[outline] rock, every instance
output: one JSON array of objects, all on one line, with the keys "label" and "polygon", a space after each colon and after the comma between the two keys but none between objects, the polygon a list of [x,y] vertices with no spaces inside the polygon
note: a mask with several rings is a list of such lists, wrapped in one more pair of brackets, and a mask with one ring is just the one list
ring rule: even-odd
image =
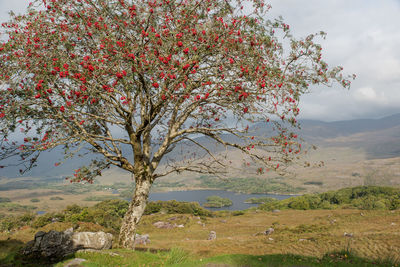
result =
[{"label": "rock", "polygon": [[174,221],[172,220],[177,220],[179,218],[175,216],[170,218],[167,220]]},{"label": "rock", "polygon": [[74,254],[77,250],[86,248],[97,249],[107,249],[112,247],[112,235],[101,232],[94,233],[90,232],[74,233],[72,227],[63,232],[54,231],[44,232],[40,231],[35,234],[34,240],[28,242],[26,246],[22,249],[21,253],[29,259],[34,259],[42,261],[53,262],[58,261],[69,255]]},{"label": "rock", "polygon": [[149,235],[147,234],[142,235],[136,234],[135,239],[135,245],[141,244],[146,245],[148,243],[150,243]]},{"label": "rock", "polygon": [[75,247],[72,240],[70,232],[59,232],[53,230],[47,233],[40,231],[35,234],[34,240],[28,242],[26,246],[21,250],[22,254],[29,259],[42,260],[50,262],[54,262],[74,253],[78,248]]},{"label": "rock", "polygon": [[265,233],[267,235],[269,235],[273,233],[274,232],[274,228],[270,228],[266,230]]},{"label": "rock", "polygon": [[267,238],[270,240],[268,241],[273,241],[275,239],[271,238]]},{"label": "rock", "polygon": [[216,238],[216,232],[214,231],[210,231],[210,233],[207,240],[215,240]]},{"label": "rock", "polygon": [[83,265],[79,265],[83,262],[87,260],[86,259],[76,258],[66,263],[63,267],[74,267],[81,266]]},{"label": "rock", "polygon": [[153,226],[157,227],[155,228],[164,229],[171,229],[177,227],[177,225],[176,224],[172,224],[168,222],[164,222],[160,221],[159,222],[153,223]]},{"label": "rock", "polygon": [[182,224],[178,225],[177,224],[177,228],[184,228],[184,225]]},{"label": "rock", "polygon": [[227,220],[220,220],[221,223],[227,223]]},{"label": "rock", "polygon": [[99,250],[106,249],[110,249],[112,246],[113,235],[109,233],[99,232],[76,232],[78,233],[73,233],[72,238],[72,240],[75,246],[85,249],[94,249]]},{"label": "rock", "polygon": [[395,226],[397,224],[393,222],[392,221],[391,226]]},{"label": "rock", "polygon": [[274,213],[279,213],[281,211],[279,209],[275,209],[271,211]]},{"label": "rock", "polygon": [[350,233],[344,232],[344,236],[347,237],[353,237],[353,233]]}]

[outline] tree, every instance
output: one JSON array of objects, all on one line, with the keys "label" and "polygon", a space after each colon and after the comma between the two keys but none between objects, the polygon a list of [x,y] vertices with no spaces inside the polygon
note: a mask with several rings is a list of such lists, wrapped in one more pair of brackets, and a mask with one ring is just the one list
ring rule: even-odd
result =
[{"label": "tree", "polygon": [[[205,136],[226,148],[239,150],[265,169],[279,170],[301,151],[297,137],[286,125],[296,126],[299,98],[314,84],[330,84],[336,81],[346,87],[350,84],[347,78],[342,78],[341,67],[330,68],[321,58],[321,46],[313,42],[316,36],[324,37],[324,33],[312,34],[303,39],[297,40],[291,36],[289,26],[281,20],[266,20],[269,7],[261,0],[246,1],[236,0],[165,0],[143,1],[109,0],[35,0],[24,15],[12,15],[11,21],[1,24],[8,39],[0,45],[0,101],[1,159],[19,156],[26,169],[32,168],[41,152],[60,146],[64,147],[67,157],[75,155],[82,147],[101,157],[76,170],[71,180],[75,182],[86,181],[90,182],[106,168],[116,166],[132,173],[135,181],[135,192],[120,230],[120,244],[124,247],[133,247],[136,227],[144,211],[150,188],[155,179],[173,172],[223,173],[229,165],[229,153],[215,153],[195,139],[199,136]],[[160,161],[178,145],[190,143],[209,156],[195,156],[193,160],[170,162],[160,169]],[[252,137],[247,126],[257,122],[270,123],[274,130],[270,136]],[[16,133],[25,135],[24,141],[18,142]],[[122,153],[126,147],[131,153]],[[228,133],[235,138],[226,138]]]}]

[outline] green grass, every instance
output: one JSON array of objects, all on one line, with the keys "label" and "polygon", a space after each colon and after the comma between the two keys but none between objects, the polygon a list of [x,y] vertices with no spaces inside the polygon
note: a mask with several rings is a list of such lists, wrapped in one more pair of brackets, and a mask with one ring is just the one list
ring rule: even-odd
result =
[{"label": "green grass", "polygon": [[[168,252],[160,252],[156,253],[121,250],[111,250],[115,254],[84,252],[76,253],[75,257],[86,259],[83,265],[90,267],[124,266],[128,267],[147,266],[171,266],[175,267],[198,266],[205,266],[208,264],[223,264],[229,266],[249,266],[256,267],[275,266],[279,267],[290,266],[330,266],[335,267],[358,266],[400,266],[390,260],[372,261],[358,257],[345,250],[338,252],[329,253],[322,258],[310,257],[289,254],[261,255],[245,255],[241,254],[227,255],[221,255],[208,258],[200,258],[193,256],[181,249],[173,249]],[[67,260],[54,266],[60,267],[70,260]]]},{"label": "green grass", "polygon": [[219,179],[215,177],[202,176],[196,179],[200,182],[199,186],[203,188],[207,188],[224,190],[237,192],[256,193],[298,193],[304,190],[306,188],[298,187],[294,187],[280,180],[280,177],[266,180],[261,178],[253,177],[239,177],[229,178],[228,181],[226,180]]},{"label": "green grass", "polygon": [[[335,267],[358,266],[363,266],[367,267],[372,266],[400,266],[395,259],[387,258],[373,261],[368,259],[358,257],[351,252],[351,250],[345,249],[341,251],[328,253],[321,258],[304,256],[289,254],[256,255],[232,254],[234,255],[222,255],[206,258],[201,258],[200,256],[192,255],[188,252],[180,248],[173,248],[169,251],[152,252],[146,251],[135,251],[123,249],[118,249],[106,250],[99,252],[77,252],[74,256],[57,263],[53,266],[61,267],[75,257],[85,259],[83,266],[92,267],[123,266],[127,267],[158,266],[184,267],[189,266],[205,266],[208,264],[220,264],[226,266],[250,266],[254,267],[275,266],[279,267],[290,266],[330,266]],[[8,240],[4,241],[0,241],[0,266],[48,266],[42,262],[26,262],[23,257],[18,255],[18,250],[23,246],[22,242],[15,240]]]},{"label": "green grass", "polygon": [[85,198],[84,201],[103,201],[113,199],[117,199],[118,197],[118,195],[113,196],[107,195],[99,195],[97,196],[90,196]]}]

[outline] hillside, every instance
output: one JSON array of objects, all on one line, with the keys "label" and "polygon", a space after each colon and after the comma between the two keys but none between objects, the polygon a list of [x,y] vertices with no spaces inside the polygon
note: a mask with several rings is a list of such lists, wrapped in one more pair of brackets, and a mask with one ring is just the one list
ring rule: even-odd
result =
[{"label": "hillside", "polygon": [[[262,180],[267,184],[278,185],[280,186],[267,186],[265,192],[282,193],[295,193],[318,192],[350,186],[365,185],[389,185],[396,186],[400,185],[400,114],[390,116],[379,119],[373,119],[327,122],[308,120],[301,121],[301,128],[299,134],[307,144],[315,144],[319,149],[309,151],[305,157],[301,158],[298,165],[290,168],[292,174],[281,178],[271,172],[263,175],[256,175],[256,166],[246,166],[246,158],[241,154],[234,151],[229,151],[232,161],[228,178],[242,179],[253,178]],[[49,152],[44,153],[37,167],[23,176],[25,181],[34,178],[31,183],[38,183],[45,178],[44,184],[50,180],[61,182],[63,177],[71,174],[73,169],[90,160],[89,156],[74,158],[55,168],[54,164],[62,158],[61,149],[55,149]],[[158,181],[158,190],[179,190],[205,188],[215,188],[201,180],[201,176],[196,174],[184,173],[178,175],[171,175]],[[130,174],[114,168],[104,172],[99,181],[104,184],[112,184],[116,182],[130,182],[132,178]],[[0,184],[18,181],[14,177],[18,177],[18,167],[1,169]],[[187,146],[177,149],[169,155],[169,159],[178,161],[186,156],[186,152],[198,152]],[[196,140],[216,153],[224,148],[216,146],[205,137],[200,137]],[[255,124],[250,129],[254,135],[262,135],[271,130],[262,125]],[[322,166],[306,168],[302,167],[304,160]],[[227,135],[223,137],[228,140],[234,137]],[[4,179],[6,176],[13,179]],[[250,193],[252,190],[246,189]]]},{"label": "hillside", "polygon": [[[133,255],[131,251],[114,248],[110,251],[94,252],[77,252],[74,257],[87,259],[89,266],[177,266],[167,258],[178,256],[184,258],[181,266],[210,266],[200,259],[216,258],[224,259],[217,262],[226,264],[221,266],[297,266],[357,266],[399,266],[400,245],[400,200],[399,189],[380,187],[359,187],[339,190],[321,194],[294,197],[284,200],[275,200],[244,211],[221,211],[211,212],[202,208],[196,203],[169,201],[150,202],[138,227],[139,234],[148,234],[151,242],[139,245],[139,251],[153,251],[147,254],[148,261],[137,264],[138,256],[141,262],[146,255]],[[16,266],[25,266],[17,255],[18,249],[31,239],[39,231],[47,232],[51,230],[62,231],[74,226],[74,231],[103,231],[111,233],[117,237],[123,216],[128,207],[128,201],[114,199],[101,202],[91,207],[71,205],[64,209],[42,215],[24,214],[16,216],[0,216],[0,263],[10,264],[14,259],[20,261]],[[288,260],[287,264],[282,265],[278,262],[269,262],[275,257]],[[241,254],[244,259],[241,263],[229,260],[239,256],[233,254]],[[207,240],[211,231],[216,232],[216,239]],[[110,252],[115,253],[111,257],[106,255]],[[158,227],[166,224],[172,227]],[[261,262],[255,265],[253,259]],[[55,266],[65,266],[61,263]]]}]

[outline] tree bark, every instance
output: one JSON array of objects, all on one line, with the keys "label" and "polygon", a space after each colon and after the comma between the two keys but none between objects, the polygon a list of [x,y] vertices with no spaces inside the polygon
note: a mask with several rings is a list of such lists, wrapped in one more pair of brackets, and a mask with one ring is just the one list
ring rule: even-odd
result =
[{"label": "tree bark", "polygon": [[132,200],[126,213],[123,220],[120,231],[119,240],[119,245],[124,248],[134,249],[135,245],[135,241],[136,229],[139,222],[144,212],[149,194],[152,182],[150,177],[145,176],[140,179],[136,179],[136,185],[134,194]]}]

